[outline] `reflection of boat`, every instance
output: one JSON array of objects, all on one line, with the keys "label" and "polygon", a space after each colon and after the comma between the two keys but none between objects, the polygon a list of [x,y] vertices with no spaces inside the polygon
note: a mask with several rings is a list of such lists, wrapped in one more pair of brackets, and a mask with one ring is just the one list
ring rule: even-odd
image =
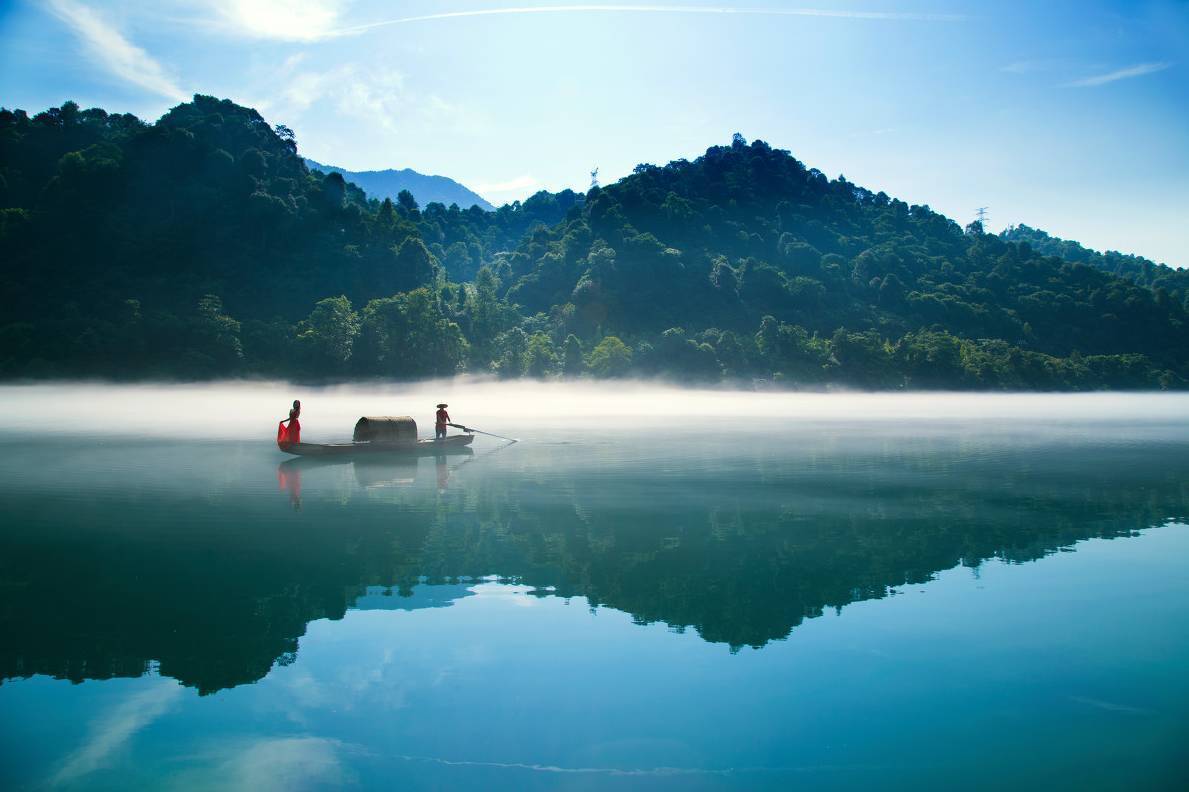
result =
[{"label": "reflection of boat", "polygon": [[[278,465],[277,474],[280,489],[289,492],[296,508],[300,508],[301,472],[318,468],[342,465],[352,465],[357,483],[364,488],[411,486],[416,479],[420,456],[436,456],[438,489],[445,489],[449,478],[446,456],[466,456],[468,461],[475,456],[473,450],[468,447],[454,446],[452,450],[444,450],[437,453],[367,453],[358,455],[332,454],[302,456],[285,460]],[[427,444],[433,441],[422,441]]]},{"label": "reflection of boat", "polygon": [[[410,486],[415,482],[419,463],[418,457],[409,455],[389,457],[384,455],[369,455],[353,459],[352,465],[356,481],[361,487],[370,489],[379,488]],[[438,456],[441,461],[445,461],[445,456]],[[469,448],[464,450],[468,453],[472,453]]]},{"label": "reflection of boat", "polygon": [[430,456],[452,454],[469,454],[473,453],[469,446],[474,439],[474,435],[455,435],[438,440],[398,441],[394,442],[374,441],[327,444],[303,443],[290,444],[281,449],[285,452],[301,456],[344,456],[382,454],[395,455]]}]

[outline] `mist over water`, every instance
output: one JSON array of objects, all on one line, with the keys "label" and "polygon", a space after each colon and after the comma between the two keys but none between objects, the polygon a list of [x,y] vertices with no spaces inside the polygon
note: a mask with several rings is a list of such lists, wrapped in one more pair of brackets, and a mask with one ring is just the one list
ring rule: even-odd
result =
[{"label": "mist over water", "polygon": [[1175,434],[1189,431],[1189,395],[1160,393],[1004,394],[923,392],[756,392],[681,388],[634,381],[587,383],[504,382],[464,378],[408,384],[349,385],[317,388],[281,382],[230,382],[207,384],[44,384],[0,387],[0,432],[198,439],[269,439],[294,399],[302,399],[303,437],[312,443],[349,440],[355,421],[363,415],[412,415],[423,437],[431,435],[435,404],[446,401],[456,422],[525,439],[571,433],[588,438],[604,433],[658,429],[699,433],[798,431],[852,424],[863,433],[931,432],[962,427],[1008,432],[1028,425],[1030,434],[1092,424],[1150,429],[1162,427]]},{"label": "mist over water", "polygon": [[[653,384],[460,381],[312,388],[284,383],[181,385],[62,384],[0,387],[0,756],[14,785],[255,787],[260,779],[309,779],[313,786],[358,781],[362,787],[555,789],[560,778],[591,788],[956,787],[970,782],[969,768],[996,756],[985,785],[1176,787],[1185,774],[1178,750],[1189,736],[1188,634],[1189,394],[790,393],[676,389]],[[520,439],[517,444],[479,436],[469,457],[294,459],[275,447],[275,428],[294,397],[303,400],[303,440],[347,440],[359,415],[412,414],[427,437],[437,402],[446,401],[456,422]],[[1063,735],[1038,751],[1036,733]]]}]

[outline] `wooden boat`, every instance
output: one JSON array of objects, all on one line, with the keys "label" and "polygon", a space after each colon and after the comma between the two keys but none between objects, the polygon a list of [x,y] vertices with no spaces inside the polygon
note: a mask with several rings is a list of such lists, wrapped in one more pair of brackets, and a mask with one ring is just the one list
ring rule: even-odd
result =
[{"label": "wooden boat", "polygon": [[314,457],[369,455],[384,454],[398,456],[431,456],[474,453],[468,446],[473,442],[474,434],[452,435],[440,440],[365,441],[344,443],[321,444],[304,442],[282,446],[281,450],[294,455]]}]

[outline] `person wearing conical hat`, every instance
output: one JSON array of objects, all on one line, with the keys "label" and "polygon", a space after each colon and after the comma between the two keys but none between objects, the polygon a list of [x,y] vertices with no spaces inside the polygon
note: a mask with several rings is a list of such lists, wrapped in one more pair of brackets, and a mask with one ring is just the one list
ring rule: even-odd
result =
[{"label": "person wearing conical hat", "polygon": [[451,419],[447,411],[448,404],[440,403],[437,408],[435,423],[435,440],[445,439],[447,433],[447,426]]}]

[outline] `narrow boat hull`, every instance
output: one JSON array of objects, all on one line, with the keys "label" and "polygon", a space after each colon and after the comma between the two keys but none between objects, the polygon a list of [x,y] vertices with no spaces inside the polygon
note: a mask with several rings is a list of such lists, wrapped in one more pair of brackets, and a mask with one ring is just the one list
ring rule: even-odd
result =
[{"label": "narrow boat hull", "polygon": [[282,448],[284,452],[300,456],[318,457],[339,456],[387,455],[398,456],[434,456],[452,454],[467,454],[472,452],[469,446],[474,439],[474,435],[455,435],[439,440],[421,440],[414,442],[360,442],[329,444],[299,443]]}]

